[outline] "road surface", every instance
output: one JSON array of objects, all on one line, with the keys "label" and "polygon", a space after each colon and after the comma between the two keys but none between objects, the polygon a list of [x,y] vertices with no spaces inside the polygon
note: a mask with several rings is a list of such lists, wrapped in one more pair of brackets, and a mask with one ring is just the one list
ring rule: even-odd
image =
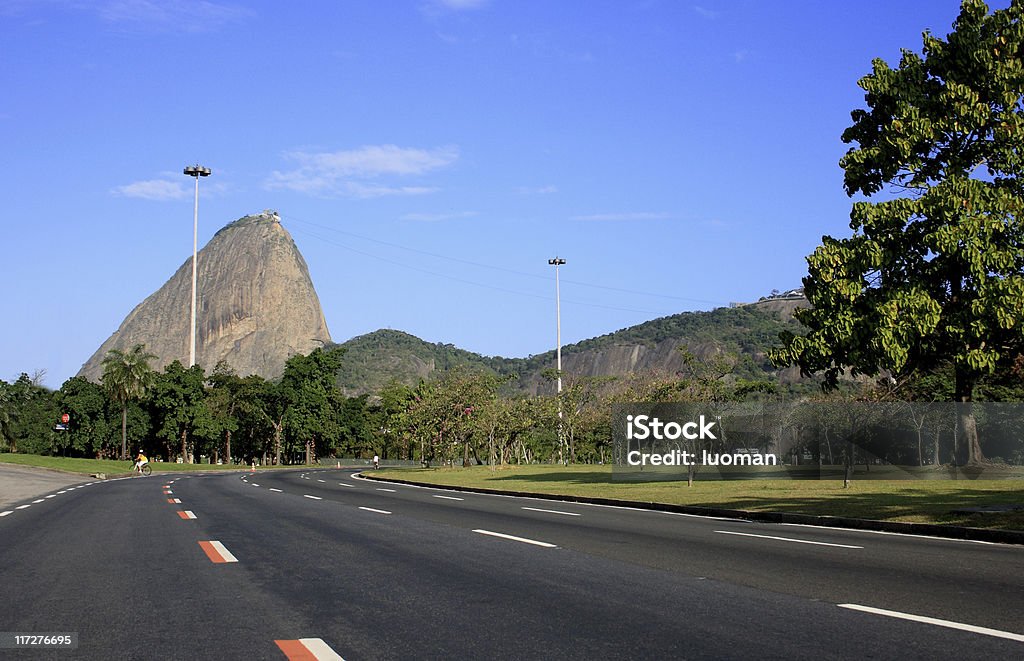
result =
[{"label": "road surface", "polygon": [[997,659],[1024,658],[1024,547],[845,530],[758,523],[368,482],[345,470],[294,470],[238,474],[166,475],[87,483],[46,494],[0,511],[0,553],[4,590],[0,606],[0,645],[9,645],[14,634],[75,633],[74,649],[3,649],[10,658],[243,659],[325,658],[367,659],[604,658],[764,658]]}]

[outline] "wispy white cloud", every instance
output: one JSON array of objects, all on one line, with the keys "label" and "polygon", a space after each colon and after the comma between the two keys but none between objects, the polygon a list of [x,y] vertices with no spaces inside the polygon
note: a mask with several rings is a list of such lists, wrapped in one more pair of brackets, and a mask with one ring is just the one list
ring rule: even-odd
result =
[{"label": "wispy white cloud", "polygon": [[288,171],[273,171],[264,184],[268,189],[286,189],[304,193],[358,197],[376,197],[388,195],[411,195],[435,192],[437,188],[422,186],[399,186],[375,183],[376,178],[421,175],[450,165],[458,159],[458,149],[451,146],[427,150],[386,145],[371,145],[352,150],[329,152],[292,151],[285,154],[285,158],[296,163],[298,167]]},{"label": "wispy white cloud", "polygon": [[110,0],[91,5],[102,20],[114,25],[131,29],[138,29],[183,32],[201,32],[214,30],[226,24],[235,22],[250,15],[251,11],[243,7],[204,0]]},{"label": "wispy white cloud", "polygon": [[400,217],[401,220],[424,222],[436,222],[450,220],[456,220],[474,217],[479,214],[474,211],[465,211],[461,212],[437,213],[409,213]]},{"label": "wispy white cloud", "polygon": [[712,20],[716,19],[720,16],[720,12],[713,10],[700,6],[693,6],[694,12],[705,19]]},{"label": "wispy white cloud", "polygon": [[570,217],[571,220],[582,221],[631,221],[662,220],[672,218],[671,214],[660,212],[624,212],[620,213],[609,213],[585,215],[579,215]]},{"label": "wispy white cloud", "polygon": [[435,0],[435,4],[446,9],[458,11],[479,9],[489,4],[489,0]]},{"label": "wispy white cloud", "polygon": [[553,194],[558,192],[557,186],[553,185],[545,185],[547,186],[533,187],[520,187],[516,189],[519,194],[529,195]]},{"label": "wispy white cloud", "polygon": [[143,180],[116,187],[110,191],[117,196],[159,201],[175,200],[189,196],[189,190],[184,184],[178,181],[163,179],[153,179],[151,180]]},{"label": "wispy white cloud", "polygon": [[740,64],[746,61],[750,56],[750,52],[747,50],[740,50],[731,54],[736,64]]}]

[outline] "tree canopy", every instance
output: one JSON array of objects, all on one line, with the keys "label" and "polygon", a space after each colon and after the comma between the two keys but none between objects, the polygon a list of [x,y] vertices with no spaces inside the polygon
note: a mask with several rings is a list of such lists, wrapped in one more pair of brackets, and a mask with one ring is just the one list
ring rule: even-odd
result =
[{"label": "tree canopy", "polygon": [[[853,145],[841,161],[847,195],[857,198],[852,207],[849,238],[826,237],[809,258],[804,292],[813,307],[795,314],[807,328],[806,334],[783,333],[784,347],[771,353],[775,364],[797,364],[805,374],[824,372],[826,387],[835,387],[842,373],[877,375],[883,369],[897,379],[913,378],[946,365],[953,366],[955,401],[970,402],[979,380],[986,374],[1009,369],[1024,351],[1024,193],[1020,179],[1024,141],[1024,5],[1017,0],[992,14],[982,0],[965,0],[951,33],[944,39],[925,31],[921,54],[905,49],[896,69],[876,58],[871,72],[860,80],[867,108],[852,111],[853,124],[842,135],[843,142]],[[972,462],[983,459],[968,411],[963,420]]]}]

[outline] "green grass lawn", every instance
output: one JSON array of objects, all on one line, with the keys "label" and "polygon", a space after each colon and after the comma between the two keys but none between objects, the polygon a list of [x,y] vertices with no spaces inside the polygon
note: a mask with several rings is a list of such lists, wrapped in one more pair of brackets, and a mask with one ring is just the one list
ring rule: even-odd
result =
[{"label": "green grass lawn", "polygon": [[535,465],[491,469],[487,467],[412,469],[382,469],[373,473],[377,476],[450,486],[485,488],[547,494],[593,497],[756,511],[771,511],[892,521],[955,524],[976,527],[1024,530],[1024,511],[977,514],[953,514],[951,510],[964,507],[1013,504],[1024,505],[1024,480],[856,480],[845,490],[841,480],[782,480],[700,481],[699,477],[692,488],[684,482],[613,482],[611,466],[545,466]]},{"label": "green grass lawn", "polygon": [[[54,457],[16,453],[0,453],[0,463],[44,468],[66,472],[88,474],[104,473],[108,476],[113,476],[130,473],[134,462],[118,460],[104,460]],[[233,466],[202,464],[183,464],[160,462],[151,462],[154,473],[169,471],[226,470],[247,470],[246,466],[237,465]]]}]

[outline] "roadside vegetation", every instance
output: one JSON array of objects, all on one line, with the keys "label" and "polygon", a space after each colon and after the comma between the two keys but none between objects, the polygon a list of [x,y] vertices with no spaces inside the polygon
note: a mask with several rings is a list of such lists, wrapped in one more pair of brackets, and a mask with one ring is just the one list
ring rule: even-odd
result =
[{"label": "roadside vegetation", "polygon": [[694,488],[688,488],[685,480],[641,483],[615,481],[610,466],[511,466],[494,472],[484,467],[468,468],[401,469],[385,468],[371,472],[374,477],[399,479],[428,484],[590,498],[598,498],[762,512],[780,512],[891,521],[958,525],[983,528],[1024,530],[1024,510],[968,514],[953,512],[965,508],[1016,505],[1024,508],[1024,484],[1021,480],[931,481],[901,481],[871,480],[857,481],[851,489],[845,489],[841,480],[800,480],[696,481]]}]

